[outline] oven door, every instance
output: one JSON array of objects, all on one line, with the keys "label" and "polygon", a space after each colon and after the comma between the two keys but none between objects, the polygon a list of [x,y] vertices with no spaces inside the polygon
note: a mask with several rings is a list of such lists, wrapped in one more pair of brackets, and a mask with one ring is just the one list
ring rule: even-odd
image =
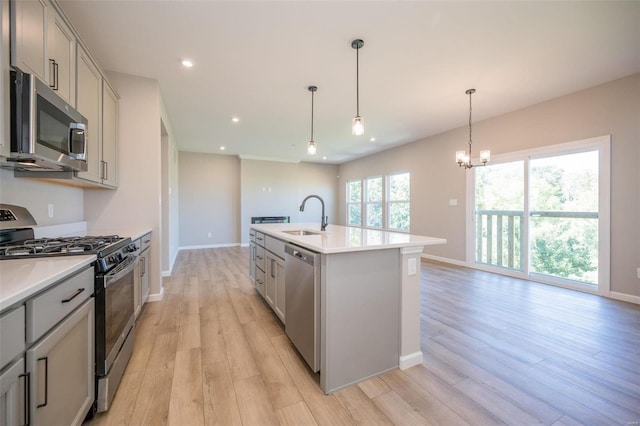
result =
[{"label": "oven door", "polygon": [[105,275],[97,277],[96,301],[97,305],[96,314],[96,366],[98,375],[106,375],[111,367],[134,323],[134,270],[139,261],[137,256],[130,254],[119,264]]}]

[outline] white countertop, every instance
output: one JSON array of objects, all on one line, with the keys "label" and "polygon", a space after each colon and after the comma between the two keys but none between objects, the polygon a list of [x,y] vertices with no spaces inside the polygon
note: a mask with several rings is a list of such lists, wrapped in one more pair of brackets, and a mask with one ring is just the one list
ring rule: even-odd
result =
[{"label": "white countertop", "polygon": [[0,261],[0,311],[27,298],[63,278],[91,264],[96,259],[96,255],[76,255],[78,256],[53,257],[18,259],[9,259]]},{"label": "white countertop", "polygon": [[[448,241],[442,238],[415,235],[406,233],[394,232],[336,225],[328,225],[326,231],[320,231],[320,223],[287,223],[285,224],[252,224],[251,228],[282,240],[288,241],[316,252],[328,254],[335,253],[360,251],[444,244]],[[282,232],[287,230],[305,230],[317,232],[317,235],[292,235]]]}]

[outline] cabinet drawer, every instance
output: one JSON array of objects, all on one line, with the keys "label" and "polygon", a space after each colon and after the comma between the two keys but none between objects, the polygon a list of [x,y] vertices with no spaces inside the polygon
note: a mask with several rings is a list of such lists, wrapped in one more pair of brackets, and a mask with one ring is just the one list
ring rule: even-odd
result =
[{"label": "cabinet drawer", "polygon": [[265,291],[265,272],[257,268],[256,269],[255,286],[261,295],[264,295]]},{"label": "cabinet drawer", "polygon": [[24,305],[5,314],[0,317],[0,334],[2,341],[0,348],[0,369],[4,368],[7,364],[25,349],[25,308]]},{"label": "cabinet drawer", "polygon": [[31,343],[35,342],[60,321],[91,296],[93,292],[94,282],[94,269],[90,267],[27,302],[27,341]]},{"label": "cabinet drawer", "polygon": [[140,252],[141,252],[150,247],[151,241],[151,233],[147,233],[139,240],[140,242]]},{"label": "cabinet drawer", "polygon": [[256,231],[255,238],[257,244],[264,247],[265,243],[264,242],[265,236],[263,233],[259,232]]},{"label": "cabinet drawer", "polygon": [[284,241],[278,239],[270,236],[265,236],[266,242],[265,248],[269,251],[284,260],[285,256],[284,248],[285,244]]},{"label": "cabinet drawer", "polygon": [[249,234],[250,240],[251,242],[255,242],[255,237],[256,231],[254,229],[250,229]]},{"label": "cabinet drawer", "polygon": [[262,270],[264,273],[265,269],[265,250],[262,246],[256,245],[256,266]]}]

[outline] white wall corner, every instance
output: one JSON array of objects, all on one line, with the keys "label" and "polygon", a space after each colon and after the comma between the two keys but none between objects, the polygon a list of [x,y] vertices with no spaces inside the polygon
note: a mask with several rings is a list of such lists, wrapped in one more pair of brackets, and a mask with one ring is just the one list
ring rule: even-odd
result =
[{"label": "white wall corner", "polygon": [[400,356],[399,361],[399,367],[401,370],[405,370],[411,367],[422,364],[423,359],[423,355],[421,351],[419,351],[414,353],[405,355],[404,356]]},{"label": "white wall corner", "polygon": [[160,290],[160,292],[158,293],[150,294],[147,300],[147,302],[158,302],[163,300],[164,293],[164,289],[161,285]]}]

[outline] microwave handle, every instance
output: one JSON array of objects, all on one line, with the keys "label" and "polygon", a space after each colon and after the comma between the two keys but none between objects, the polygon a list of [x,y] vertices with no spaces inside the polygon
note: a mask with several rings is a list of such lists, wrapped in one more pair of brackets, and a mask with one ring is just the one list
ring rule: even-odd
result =
[{"label": "microwave handle", "polygon": [[[69,154],[78,154],[82,155],[86,153],[86,125],[83,123],[70,123],[69,127],[68,150]],[[80,152],[76,152],[74,145],[75,138],[74,135],[83,135],[82,140],[82,146]]]}]

